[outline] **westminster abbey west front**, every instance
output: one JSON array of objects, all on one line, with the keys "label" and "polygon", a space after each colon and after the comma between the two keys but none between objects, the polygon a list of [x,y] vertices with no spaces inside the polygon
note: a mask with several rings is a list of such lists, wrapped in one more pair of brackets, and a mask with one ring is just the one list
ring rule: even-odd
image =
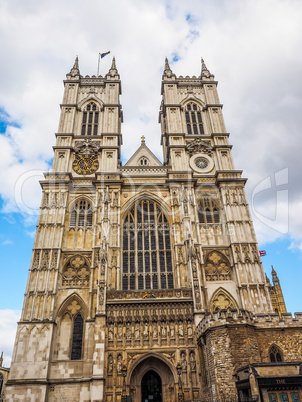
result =
[{"label": "westminster abbey west front", "polygon": [[301,386],[302,314],[287,314],[276,272],[271,286],[264,273],[244,187],[246,181],[234,167],[229,140],[217,91],[217,83],[203,61],[200,77],[176,77],[166,60],[162,81],[162,101],[160,109],[161,142],[163,149],[163,164],[149,149],[143,136],[139,148],[125,165],[121,165],[122,127],[123,113],[119,99],[121,83],[115,60],[106,76],[81,76],[77,60],[64,82],[65,87],[52,169],[41,183],[43,194],[22,314],[18,327],[10,374],[6,387],[6,401],[106,401],[161,402],[184,401],[276,401],[301,401]]}]

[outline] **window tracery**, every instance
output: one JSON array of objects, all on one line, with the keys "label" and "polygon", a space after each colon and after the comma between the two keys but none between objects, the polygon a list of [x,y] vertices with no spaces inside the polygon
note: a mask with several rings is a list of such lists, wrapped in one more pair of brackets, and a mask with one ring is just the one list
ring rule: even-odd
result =
[{"label": "window tracery", "polygon": [[187,130],[187,134],[200,135],[204,134],[203,122],[202,121],[201,108],[195,103],[191,102],[186,105],[185,117]]},{"label": "window tracery", "polygon": [[172,267],[172,262],[170,232],[169,225],[166,217],[155,202],[148,200],[143,200],[136,203],[128,213],[125,219],[123,227],[123,273],[122,286],[123,290],[146,289],[171,289],[174,287]]},{"label": "window tracery", "polygon": [[70,222],[70,226],[71,228],[80,229],[84,229],[84,230],[92,227],[92,223],[93,213],[91,205],[87,200],[77,200],[71,212]]},{"label": "window tracery", "polygon": [[218,252],[214,251],[209,254],[206,258],[205,263],[205,271],[206,279],[207,281],[226,280],[230,280],[231,278],[231,268],[229,262],[225,256]]},{"label": "window tracery", "polygon": [[81,131],[81,135],[88,135],[86,136],[94,135],[98,135],[99,112],[99,110],[97,106],[94,102],[90,102],[86,107],[83,113]]},{"label": "window tracery", "polygon": [[282,352],[280,348],[277,345],[273,344],[269,349],[269,354],[270,362],[282,362],[283,360],[282,356]]},{"label": "window tracery", "polygon": [[199,200],[198,207],[198,212],[199,222],[202,223],[208,224],[212,223],[216,223],[216,224],[220,222],[219,211],[219,207],[217,202],[213,199],[209,197],[204,197]]},{"label": "window tracery", "polygon": [[62,286],[75,287],[88,286],[90,277],[90,271],[85,259],[85,258],[80,255],[76,255],[70,259],[66,265],[63,270],[62,277]]}]

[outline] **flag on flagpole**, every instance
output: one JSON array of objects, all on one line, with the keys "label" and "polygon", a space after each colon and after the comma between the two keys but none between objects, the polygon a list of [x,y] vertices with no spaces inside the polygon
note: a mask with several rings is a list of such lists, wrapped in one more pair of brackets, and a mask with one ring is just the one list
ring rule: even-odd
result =
[{"label": "flag on flagpole", "polygon": [[106,56],[106,55],[110,54],[110,51],[103,53],[99,53],[101,59],[102,58]]},{"label": "flag on flagpole", "polygon": [[259,253],[261,257],[264,256],[266,256],[266,251],[264,250],[260,250]]},{"label": "flag on flagpole", "polygon": [[101,59],[107,55],[110,54],[110,51],[103,53],[99,53],[98,61],[97,76],[97,77],[99,76],[99,72],[100,60]]}]

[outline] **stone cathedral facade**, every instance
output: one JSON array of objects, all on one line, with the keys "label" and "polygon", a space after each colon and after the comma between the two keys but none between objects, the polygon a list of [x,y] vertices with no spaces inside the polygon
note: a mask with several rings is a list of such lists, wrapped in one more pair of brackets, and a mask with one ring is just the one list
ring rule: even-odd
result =
[{"label": "stone cathedral facade", "polygon": [[[109,73],[104,76],[81,76],[77,60],[64,82],[65,87],[52,169],[41,183],[43,194],[22,314],[18,327],[10,375],[6,388],[6,401],[112,401],[131,400],[135,402],[250,400],[281,401],[286,392],[289,398],[301,398],[301,370],[299,364],[302,348],[301,315],[292,316],[286,312],[284,301],[278,299],[279,290],[270,286],[262,267],[256,238],[244,188],[246,180],[234,166],[231,149],[214,78],[203,62],[201,75],[197,77],[175,77],[166,60],[162,81],[162,99],[159,115],[163,153],[163,164],[149,149],[143,137],[139,148],[123,167],[121,159],[123,110],[120,102],[121,82],[114,58]],[[260,380],[268,377],[272,380],[281,376],[283,382],[273,387]]]}]

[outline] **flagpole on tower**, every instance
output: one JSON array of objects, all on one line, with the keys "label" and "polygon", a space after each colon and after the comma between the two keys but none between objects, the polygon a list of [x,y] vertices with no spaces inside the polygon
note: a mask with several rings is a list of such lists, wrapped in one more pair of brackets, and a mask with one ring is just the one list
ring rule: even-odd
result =
[{"label": "flagpole on tower", "polygon": [[99,72],[100,58],[100,52],[99,54],[98,61],[97,74],[97,78],[99,76]]},{"label": "flagpole on tower", "polygon": [[98,78],[99,74],[99,71],[100,59],[104,57],[110,53],[110,51],[103,53],[99,53],[98,61],[97,76]]}]

